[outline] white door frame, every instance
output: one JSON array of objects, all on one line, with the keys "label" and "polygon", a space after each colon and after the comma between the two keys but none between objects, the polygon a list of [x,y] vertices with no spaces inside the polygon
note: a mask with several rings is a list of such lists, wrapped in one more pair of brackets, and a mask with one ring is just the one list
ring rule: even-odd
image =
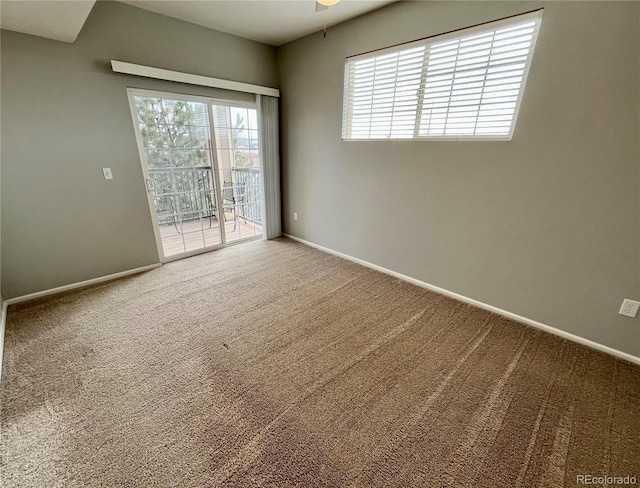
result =
[{"label": "white door frame", "polygon": [[[218,181],[219,171],[215,139],[215,130],[211,105],[219,105],[257,109],[255,102],[244,102],[170,92],[142,89],[127,87],[127,93],[135,134],[144,181],[145,190],[150,211],[158,255],[161,263],[165,263],[248,241],[260,239],[262,234],[252,236],[234,241],[230,244],[226,242],[226,228],[224,224],[224,210],[222,204],[222,190]],[[148,170],[148,164],[144,148],[134,100],[134,96],[206,103],[207,107],[210,126],[212,169],[214,173],[214,181],[216,204],[221,239],[221,243],[192,251],[188,251],[172,256],[165,256],[155,207],[154,191],[149,189],[148,185],[151,180]],[[261,175],[263,170],[260,161],[260,169]],[[263,208],[265,202],[261,198]],[[260,148],[263,145],[259,139]]]}]

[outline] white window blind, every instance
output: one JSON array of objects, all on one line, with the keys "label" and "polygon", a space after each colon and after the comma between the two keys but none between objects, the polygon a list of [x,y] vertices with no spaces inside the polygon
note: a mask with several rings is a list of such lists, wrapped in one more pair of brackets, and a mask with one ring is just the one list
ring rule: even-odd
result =
[{"label": "white window blind", "polygon": [[421,139],[425,138],[462,139],[511,139],[542,15],[542,10],[533,12],[362,55],[351,57],[346,59],[343,116],[343,140],[374,139]]}]

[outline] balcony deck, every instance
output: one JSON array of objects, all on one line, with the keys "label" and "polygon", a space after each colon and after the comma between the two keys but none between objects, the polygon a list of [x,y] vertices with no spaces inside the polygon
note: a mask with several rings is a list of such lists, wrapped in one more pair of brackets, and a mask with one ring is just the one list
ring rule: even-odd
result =
[{"label": "balcony deck", "polygon": [[[160,233],[165,257],[173,256],[181,253],[195,251],[207,247],[219,245],[221,241],[219,223],[216,218],[203,218],[205,219],[182,222],[164,224],[160,225]],[[225,229],[226,239],[228,243],[242,239],[262,235],[262,225],[247,220],[246,223],[242,218],[238,218],[234,231],[234,221],[231,216],[225,223]]]}]

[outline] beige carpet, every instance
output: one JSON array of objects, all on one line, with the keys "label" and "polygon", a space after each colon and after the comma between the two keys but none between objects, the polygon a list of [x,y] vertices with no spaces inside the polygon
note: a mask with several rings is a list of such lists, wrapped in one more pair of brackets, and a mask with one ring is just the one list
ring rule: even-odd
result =
[{"label": "beige carpet", "polygon": [[640,475],[640,368],[628,363],[441,296],[285,239],[243,245],[169,264],[151,272],[62,296],[9,309],[2,388],[1,479],[3,487],[170,487],[539,487],[576,486],[576,475]]}]

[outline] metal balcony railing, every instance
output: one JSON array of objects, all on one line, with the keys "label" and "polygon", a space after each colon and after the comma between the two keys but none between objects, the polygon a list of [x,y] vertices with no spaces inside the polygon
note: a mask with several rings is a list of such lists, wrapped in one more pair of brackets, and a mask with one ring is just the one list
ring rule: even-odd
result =
[{"label": "metal balcony railing", "polygon": [[260,168],[248,167],[233,167],[232,170],[234,186],[237,188],[244,187],[245,193],[245,200],[242,204],[243,217],[250,221],[258,224],[262,223],[261,207],[262,201],[261,196],[260,173]]},{"label": "metal balcony railing", "polygon": [[[149,168],[149,177],[155,182],[155,191],[154,195],[156,212],[160,225],[176,225],[181,222],[218,217],[214,189],[213,168],[208,166],[198,167],[175,167]],[[232,167],[232,191],[235,198],[235,211],[244,219],[261,224],[261,207],[260,168],[250,168]],[[224,208],[228,209],[229,203],[225,194]]]}]

